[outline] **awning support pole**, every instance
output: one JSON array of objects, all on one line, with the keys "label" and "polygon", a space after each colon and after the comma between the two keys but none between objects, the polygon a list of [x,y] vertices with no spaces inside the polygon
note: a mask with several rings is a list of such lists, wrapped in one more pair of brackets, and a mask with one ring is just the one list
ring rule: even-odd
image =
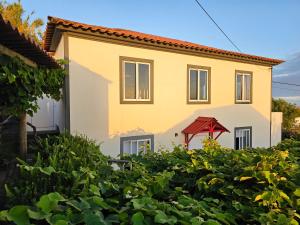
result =
[{"label": "awning support pole", "polygon": [[224,131],[221,131],[215,138],[216,141],[218,138]]}]

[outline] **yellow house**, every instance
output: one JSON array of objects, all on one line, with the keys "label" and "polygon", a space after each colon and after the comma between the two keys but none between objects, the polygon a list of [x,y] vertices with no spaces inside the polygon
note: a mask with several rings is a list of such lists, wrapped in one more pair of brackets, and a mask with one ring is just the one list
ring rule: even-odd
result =
[{"label": "yellow house", "polygon": [[[280,123],[272,124],[271,100],[272,96],[272,66],[280,64],[281,60],[267,58],[213,48],[183,41],[126,30],[109,28],[84,24],[53,17],[49,17],[44,44],[45,50],[53,53],[56,58],[63,58],[69,60],[67,67],[69,75],[66,80],[65,97],[62,103],[62,121],[60,125],[61,129],[65,128],[74,133],[84,134],[102,144],[102,149],[104,153],[114,156],[124,153],[135,153],[145,149],[146,143],[152,150],[171,149],[173,145],[186,144],[185,135],[181,132],[199,117],[205,117],[214,118],[229,131],[222,134],[217,140],[224,146],[239,149],[249,147],[267,147],[279,141]],[[208,133],[199,133],[191,135],[195,138],[188,140],[189,148],[201,148],[201,140]],[[272,140],[272,129],[277,133],[277,139]]]}]

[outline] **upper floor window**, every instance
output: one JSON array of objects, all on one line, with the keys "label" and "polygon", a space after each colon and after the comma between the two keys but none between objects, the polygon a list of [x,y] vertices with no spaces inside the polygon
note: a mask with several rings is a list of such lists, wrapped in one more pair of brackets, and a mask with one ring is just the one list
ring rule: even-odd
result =
[{"label": "upper floor window", "polygon": [[151,60],[140,59],[124,57],[120,57],[121,74],[120,78],[121,90],[121,103],[153,103],[153,61]]},{"label": "upper floor window", "polygon": [[133,154],[137,155],[139,154],[143,154],[150,150],[153,151],[154,145],[154,135],[143,135],[139,136],[135,136],[125,137],[121,137],[120,142],[121,151],[121,155],[124,154],[129,154],[129,155]]},{"label": "upper floor window", "polygon": [[208,67],[204,67],[188,65],[188,103],[210,103],[210,68]]},{"label": "upper floor window", "polygon": [[252,103],[252,73],[250,72],[236,71],[236,94],[235,99],[236,103]]},{"label": "upper floor window", "polygon": [[238,127],[240,128],[235,128],[235,148],[236,150],[250,148],[252,147],[252,127]]}]

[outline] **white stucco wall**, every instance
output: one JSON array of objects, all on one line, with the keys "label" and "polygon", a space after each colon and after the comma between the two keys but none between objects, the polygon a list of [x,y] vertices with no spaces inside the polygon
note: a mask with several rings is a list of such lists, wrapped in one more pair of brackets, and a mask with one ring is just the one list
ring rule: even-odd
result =
[{"label": "white stucco wall", "polygon": [[[221,60],[147,49],[132,47],[73,37],[69,37],[70,77],[70,128],[73,133],[82,133],[102,144],[102,151],[113,156],[120,154],[120,137],[148,134],[154,134],[156,151],[162,147],[171,148],[173,144],[183,144],[185,138],[180,132],[199,116],[209,116],[217,118],[232,133],[225,133],[218,139],[223,146],[234,147],[234,127],[252,126],[253,136],[253,147],[262,146],[268,147],[270,143],[271,76],[271,67]],[[119,81],[119,56],[149,59],[154,60],[154,104],[120,104]],[[186,104],[187,82],[187,64],[211,67],[211,104]],[[235,70],[253,71],[253,104],[235,104]],[[175,138],[175,133],[179,134]]]},{"label": "white stucco wall", "polygon": [[[37,129],[38,131],[51,130],[55,130],[58,126],[61,131],[65,130],[64,119],[64,109],[63,102],[62,100],[58,101],[54,100],[45,96],[43,98],[38,100],[38,104],[39,108],[37,112],[31,117],[28,114],[27,119],[27,121],[34,125]],[[63,59],[64,57],[64,47],[63,38],[62,38],[55,53],[54,58],[59,59]],[[26,126],[28,131],[32,131],[32,128],[30,126]]]},{"label": "white stucco wall", "polygon": [[[57,102],[51,99],[44,96],[44,98],[38,100],[39,109],[38,109],[37,113],[35,113],[31,118],[28,114],[27,119],[27,121],[34,125],[36,127],[38,131],[47,130],[55,130],[56,128],[56,120],[58,115],[56,113],[55,115],[55,110],[57,107]],[[33,129],[29,126],[26,128],[30,131]]]},{"label": "white stucco wall", "polygon": [[271,140],[272,146],[277,145],[280,141],[281,143],[282,135],[282,122],[283,116],[282,112],[272,112],[272,123],[271,136]]}]

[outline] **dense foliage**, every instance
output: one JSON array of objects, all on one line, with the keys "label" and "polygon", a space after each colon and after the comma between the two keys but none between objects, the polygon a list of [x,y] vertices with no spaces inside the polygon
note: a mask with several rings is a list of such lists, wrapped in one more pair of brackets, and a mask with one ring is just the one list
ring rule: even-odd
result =
[{"label": "dense foliage", "polygon": [[18,158],[19,164],[20,174],[17,180],[17,183],[10,192],[15,193],[9,197],[8,202],[30,203],[37,200],[42,194],[57,191],[69,197],[80,195],[88,191],[90,184],[97,184],[102,179],[108,179],[108,176],[111,175],[112,169],[107,163],[108,158],[99,152],[99,147],[94,142],[78,136],[73,137],[73,136],[66,134],[60,137],[54,136],[47,139],[42,139],[38,145],[32,151],[36,151],[36,157],[31,165]]},{"label": "dense foliage", "polygon": [[0,214],[0,220],[12,221],[18,224],[53,224],[57,225],[72,224],[132,224],[136,225],[151,224],[198,224],[207,225],[230,224],[298,224],[300,218],[299,214],[300,198],[299,142],[292,140],[286,140],[274,149],[231,150],[222,148],[214,142],[207,141],[203,150],[187,150],[176,146],[172,152],[165,151],[137,156],[126,157],[131,162],[126,170],[113,170],[109,165],[109,159],[102,155],[96,144],[81,137],[73,137],[69,135],[62,136],[43,140],[37,148],[37,158],[30,164],[20,161],[20,175],[16,181],[6,186],[8,197],[6,208]]},{"label": "dense foliage", "polygon": [[43,33],[41,29],[44,24],[43,20],[39,18],[33,19],[32,18],[32,17],[34,15],[34,11],[26,15],[24,14],[26,13],[20,1],[8,3],[8,2],[4,0],[0,0],[0,13],[5,20],[7,20],[22,33],[40,43],[42,39],[42,35]]},{"label": "dense foliage", "polygon": [[[38,109],[37,100],[45,95],[53,98],[57,100],[61,98],[61,88],[63,87],[64,79],[66,73],[63,68],[49,69],[42,67],[32,67],[26,64],[20,59],[16,57],[11,57],[4,55],[0,55],[0,114],[5,115],[13,115],[18,116],[24,112],[31,115]],[[63,63],[61,60],[59,63]]]},{"label": "dense foliage", "polygon": [[295,122],[295,118],[300,116],[300,111],[298,107],[294,104],[288,102],[283,99],[273,99],[272,102],[272,111],[275,112],[282,112],[283,114],[283,120],[282,127],[285,133],[291,130],[292,127],[293,129]]}]

